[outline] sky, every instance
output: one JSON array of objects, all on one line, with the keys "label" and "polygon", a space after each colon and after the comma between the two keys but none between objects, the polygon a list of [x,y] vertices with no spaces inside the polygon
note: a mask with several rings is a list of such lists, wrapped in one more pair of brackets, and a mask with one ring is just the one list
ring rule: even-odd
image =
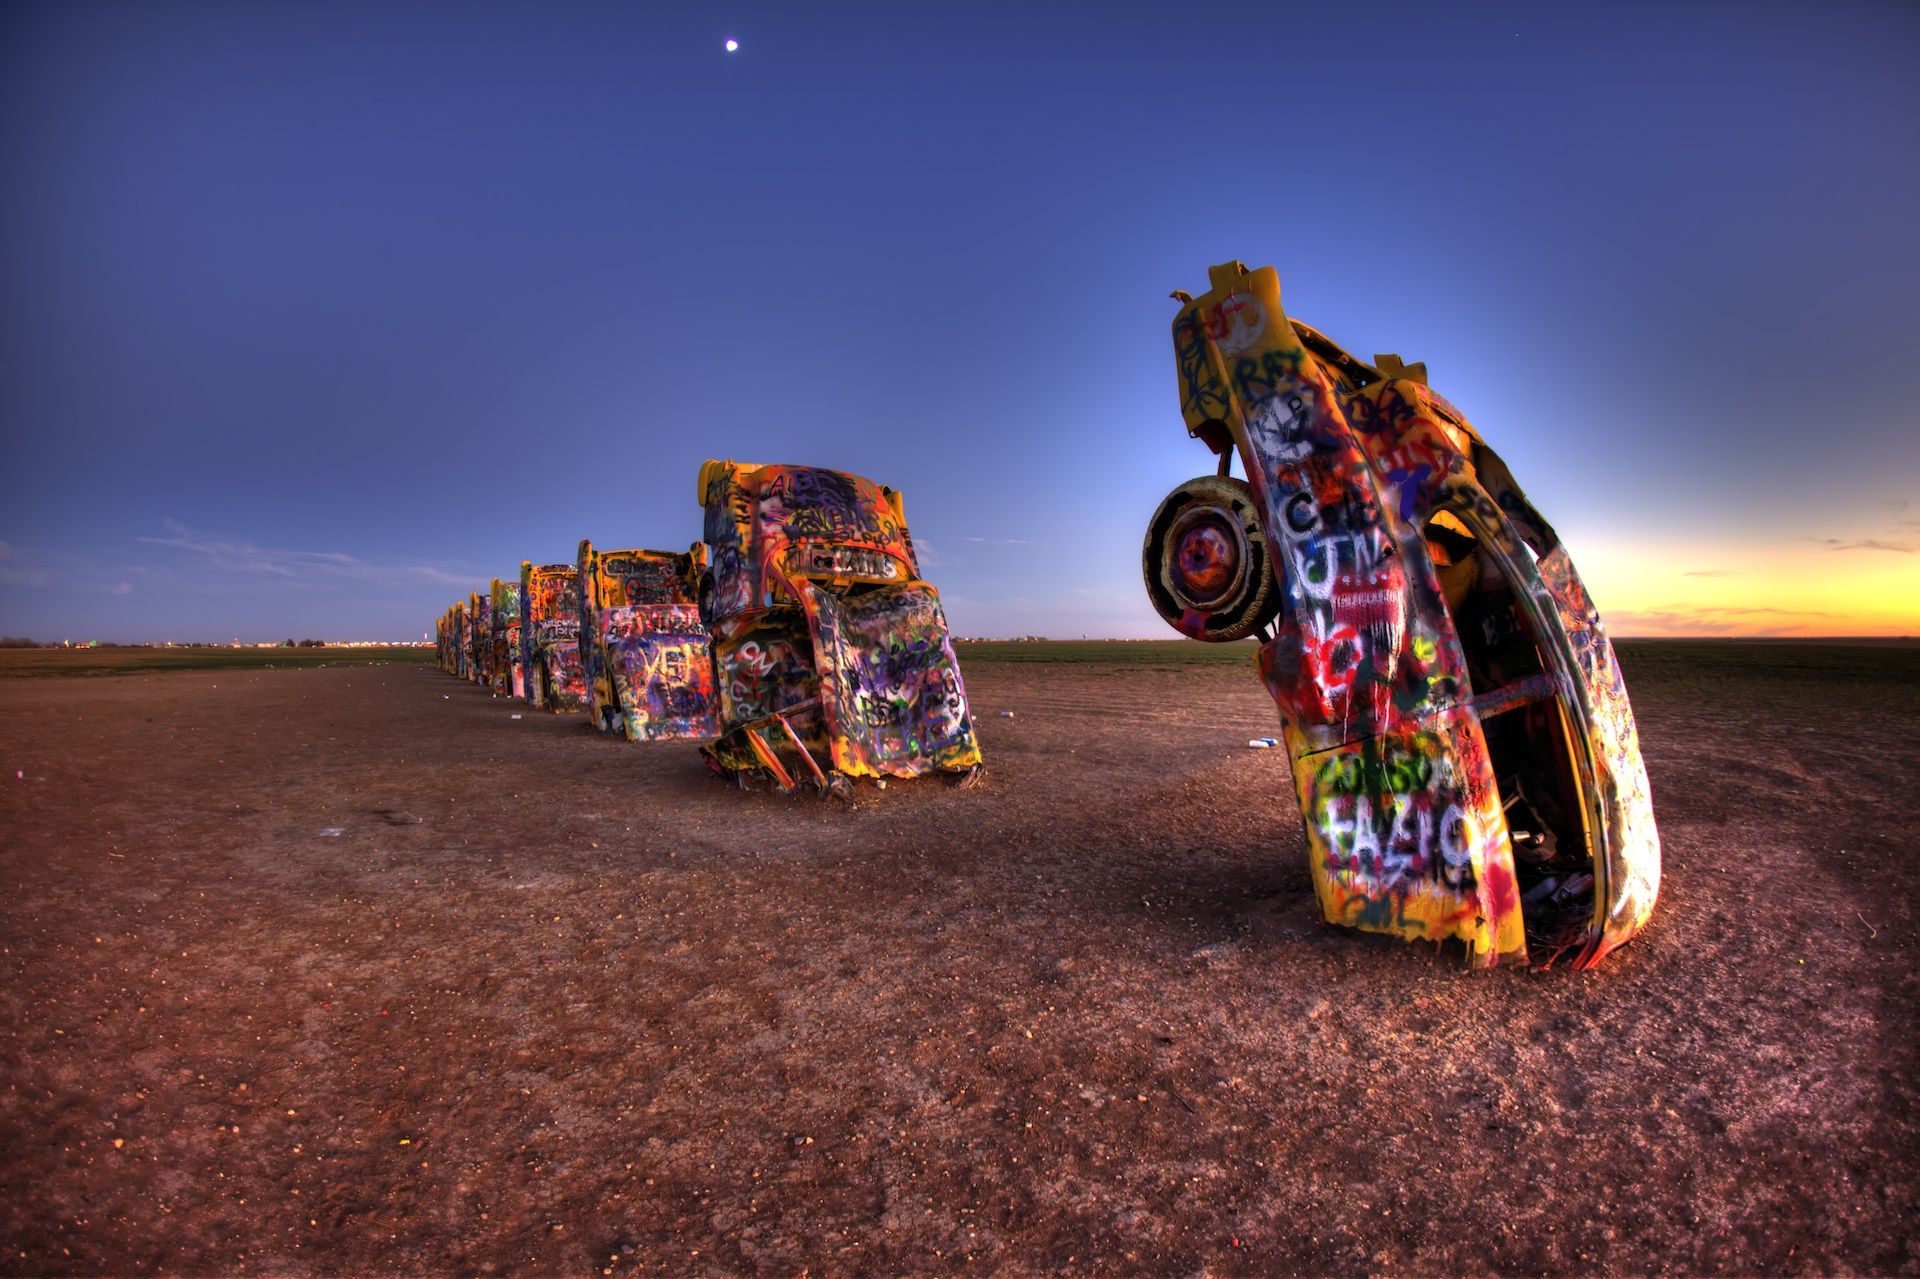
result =
[{"label": "sky", "polygon": [[0,634],[123,641],[419,638],[456,598],[533,561],[572,561],[578,541],[681,550],[701,536],[694,477],[706,457],[847,469],[904,491],[911,530],[957,634],[1170,637],[1139,583],[1139,542],[1159,499],[1212,461],[1185,433],[1176,399],[1169,291],[1204,292],[1210,263],[1276,266],[1289,312],[1355,351],[1423,360],[1561,532],[1614,634],[1920,634],[1920,401],[1910,379],[1920,244],[1920,6],[1909,4],[782,4],[13,1],[0,20]]}]

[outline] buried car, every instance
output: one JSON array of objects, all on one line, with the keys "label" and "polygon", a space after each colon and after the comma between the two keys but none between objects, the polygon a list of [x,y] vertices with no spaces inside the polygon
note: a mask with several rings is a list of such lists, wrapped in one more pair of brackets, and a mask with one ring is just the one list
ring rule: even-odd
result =
[{"label": "buried car", "polygon": [[[1383,355],[1367,365],[1283,312],[1275,271],[1232,263],[1210,269],[1210,292],[1183,303],[1172,329],[1187,430],[1219,456],[1217,473],[1180,484],[1152,516],[1142,556],[1148,594],[1158,613],[1183,634],[1208,641],[1260,636],[1258,667],[1280,711],[1319,901],[1328,921],[1419,940],[1461,939],[1476,963],[1569,961],[1587,968],[1632,937],[1647,922],[1658,892],[1661,856],[1633,717],[1615,654],[1564,545],[1463,415],[1427,386],[1426,368]],[[1230,476],[1237,455],[1248,478]]]},{"label": "buried car", "polygon": [[469,679],[478,684],[491,687],[493,678],[493,644],[492,595],[491,588],[485,592],[473,592],[469,597],[471,662]]},{"label": "buried car", "polygon": [[795,784],[783,757],[823,789],[852,777],[910,777],[938,771],[972,774],[982,761],[938,591],[922,579],[898,492],[857,476],[820,468],[707,461],[697,482],[712,561],[699,586],[700,614],[710,630],[718,697],[719,737],[704,749],[717,771],[739,775],[763,769],[785,788]]},{"label": "buried car", "polygon": [[520,582],[493,578],[491,585],[492,644],[493,660],[492,688],[515,697],[524,697],[525,680],[520,651]]},{"label": "buried car", "polygon": [[528,702],[561,713],[580,711],[586,707],[586,693],[578,638],[579,618],[579,575],[575,564],[552,564],[537,566],[523,560],[521,568],[522,646]]},{"label": "buried car", "polygon": [[713,668],[708,635],[697,608],[696,593],[706,562],[704,545],[683,553],[633,549],[599,551],[584,539],[579,547],[580,641],[590,716],[603,734],[621,730],[633,741],[712,737],[717,730]]},{"label": "buried car", "polygon": [[471,634],[467,603],[463,601],[456,604],[452,612],[453,674],[464,679],[470,677],[471,665]]}]

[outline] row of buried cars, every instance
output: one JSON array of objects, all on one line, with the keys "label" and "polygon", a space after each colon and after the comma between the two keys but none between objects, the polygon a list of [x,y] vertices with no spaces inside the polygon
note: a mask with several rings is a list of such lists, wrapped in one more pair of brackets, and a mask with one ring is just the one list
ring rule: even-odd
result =
[{"label": "row of buried cars", "polygon": [[742,780],[764,774],[786,790],[806,782],[823,791],[844,791],[852,779],[951,774],[973,779],[982,760],[938,590],[921,578],[900,492],[857,476],[813,467],[707,461],[698,474],[698,494],[705,511],[705,540],[685,552],[599,548],[583,540],[574,563],[522,564],[518,581],[497,580],[450,608],[437,622],[438,662],[448,672],[557,713],[584,713],[601,732],[639,741],[698,739],[713,770]]},{"label": "row of buried cars", "polygon": [[[1258,639],[1256,668],[1279,709],[1318,900],[1329,922],[1413,940],[1462,943],[1473,962],[1594,965],[1646,925],[1659,890],[1660,851],[1635,723],[1613,647],[1562,542],[1465,417],[1428,386],[1425,367],[1382,354],[1368,364],[1284,312],[1274,270],[1215,266],[1203,297],[1180,294],[1173,336],[1183,418],[1218,461],[1215,472],[1180,483],[1149,520],[1142,563],[1149,602],[1182,635],[1211,642]],[[920,578],[898,493],[836,471],[707,462],[699,474],[707,540],[686,554],[582,549],[575,565],[523,566],[521,580],[472,597],[442,620],[442,665],[557,710],[581,710],[636,739],[701,736],[716,771],[835,788],[853,777],[972,771],[981,760],[938,594]]]}]

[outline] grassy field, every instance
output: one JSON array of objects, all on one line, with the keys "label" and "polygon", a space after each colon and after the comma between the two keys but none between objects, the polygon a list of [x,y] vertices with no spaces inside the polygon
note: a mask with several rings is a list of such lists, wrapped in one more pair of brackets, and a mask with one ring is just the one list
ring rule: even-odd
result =
[{"label": "grassy field", "polygon": [[127,647],[119,648],[34,648],[0,649],[0,677],[129,675],[185,670],[256,669],[389,663],[431,663],[435,653],[431,648],[409,647],[339,648],[193,648]]},{"label": "grassy field", "polygon": [[[1656,679],[1682,676],[1709,682],[1777,678],[1841,681],[1867,680],[1906,683],[1920,681],[1920,642],[1902,639],[1783,640],[1717,640],[1625,639],[1616,641],[1616,649],[1630,682],[1636,675]],[[1030,663],[1172,668],[1226,665],[1253,668],[1257,646],[1254,641],[1217,644],[1173,639],[1138,641],[972,641],[955,644],[963,669],[978,665]]]},{"label": "grassy field", "polygon": [[1215,644],[1176,638],[1164,640],[1084,641],[1025,640],[1015,641],[961,641],[954,646],[962,667],[989,664],[1098,664],[1174,668],[1228,665],[1252,667],[1258,647],[1253,640]]},{"label": "grassy field", "polygon": [[1628,639],[1616,641],[1616,650],[1630,687],[1638,680],[1686,679],[1702,685],[1780,680],[1842,684],[1920,684],[1920,644],[1910,640],[1698,640]]}]

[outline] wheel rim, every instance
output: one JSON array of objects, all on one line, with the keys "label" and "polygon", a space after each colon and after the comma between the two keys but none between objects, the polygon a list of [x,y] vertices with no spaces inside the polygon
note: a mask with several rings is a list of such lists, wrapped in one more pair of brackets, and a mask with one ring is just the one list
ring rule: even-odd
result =
[{"label": "wheel rim", "polygon": [[1167,543],[1171,552],[1168,564],[1169,584],[1185,605],[1198,609],[1216,608],[1234,596],[1245,576],[1249,555],[1244,529],[1228,512],[1212,507],[1197,507],[1181,514],[1170,528]]}]

